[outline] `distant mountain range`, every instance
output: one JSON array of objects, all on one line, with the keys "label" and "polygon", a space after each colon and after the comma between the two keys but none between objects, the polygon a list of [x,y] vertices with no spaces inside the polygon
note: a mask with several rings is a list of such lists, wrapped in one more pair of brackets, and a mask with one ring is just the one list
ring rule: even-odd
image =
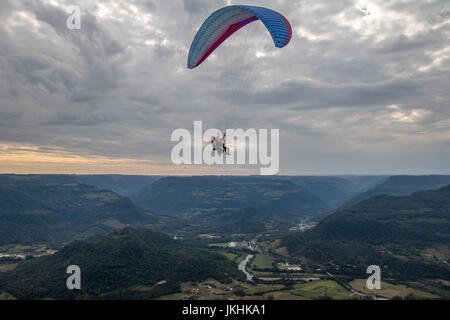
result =
[{"label": "distant mountain range", "polygon": [[304,176],[281,176],[276,178],[285,179],[294,183],[306,191],[318,198],[330,207],[335,208],[337,207],[349,199],[370,189],[385,179],[387,177],[381,176]]},{"label": "distant mountain range", "polygon": [[398,197],[384,195],[376,196],[343,210],[338,211],[328,216],[312,231],[287,235],[283,240],[282,246],[286,246],[290,254],[299,258],[312,260],[322,264],[335,265],[341,270],[346,268],[346,273],[361,272],[361,268],[374,264],[386,267],[386,273],[400,277],[439,277],[450,280],[450,185],[438,190],[422,191],[408,196]]},{"label": "distant mountain range", "polygon": [[96,186],[100,188],[110,190],[115,192],[123,196],[128,197],[134,193],[139,191],[146,186],[150,185],[161,178],[163,176],[145,176],[123,175],[77,175],[73,177],[80,183]]},{"label": "distant mountain range", "polygon": [[246,233],[261,233],[281,230],[286,231],[295,224],[300,222],[301,219],[314,219],[330,211],[330,207],[317,197],[305,191],[298,191],[285,194],[278,199],[273,200],[268,203],[253,207],[244,208],[233,214],[223,217],[220,228],[221,232]]},{"label": "distant mountain range", "polygon": [[20,178],[45,184],[84,184],[98,187],[98,188],[112,191],[120,195],[127,197],[132,194],[151,184],[163,176],[146,176],[124,175],[74,175],[52,174],[45,175],[35,174],[22,175],[8,174],[0,175],[0,177],[7,178]]},{"label": "distant mountain range", "polygon": [[340,177],[294,176],[296,177],[282,176],[281,179],[291,182],[298,186],[298,191],[286,193],[279,198],[257,206],[244,208],[238,213],[228,219],[227,224],[224,225],[225,230],[230,229],[238,229],[244,232],[246,227],[251,225],[251,230],[259,230],[259,232],[276,231],[280,230],[285,231],[302,220],[306,220],[319,221],[337,208],[347,200],[357,194],[364,191],[379,182],[384,177],[376,176],[363,176],[357,177],[349,176],[345,178]]},{"label": "distant mountain range", "polygon": [[78,183],[69,176],[34,176],[0,175],[0,245],[11,244],[32,244],[41,242],[48,243],[58,243],[130,225],[144,225],[156,222],[156,218],[150,212],[145,212],[136,206],[128,199],[108,190],[101,189],[96,187]]},{"label": "distant mountain range", "polygon": [[426,190],[438,189],[442,187],[450,184],[450,175],[432,175],[414,176],[405,175],[401,176],[395,176],[387,177],[374,187],[356,196],[345,204],[347,207],[374,196],[385,194],[385,195],[402,196],[409,195],[415,192]]},{"label": "distant mountain range", "polygon": [[[137,230],[130,227],[107,234],[94,236],[88,239],[74,242],[66,246],[54,255],[34,259],[21,263],[12,273],[0,274],[0,293],[8,293],[19,299],[151,299],[167,294],[180,291],[180,282],[214,279],[222,282],[229,282],[233,279],[243,279],[243,275],[237,268],[235,264],[219,254],[181,244],[165,235],[146,230]],[[66,281],[69,276],[65,271],[69,265],[78,265],[81,270],[81,290],[67,290]]]},{"label": "distant mountain range", "polygon": [[377,194],[405,195],[415,191],[438,187],[450,180],[450,176],[344,176],[340,177],[288,176],[265,177],[257,176],[244,177],[224,176],[173,177],[102,175],[0,175],[0,245],[18,243],[26,244],[39,242],[59,243],[129,225],[147,226],[159,231],[190,237],[202,233],[228,234],[233,233],[251,234],[278,231],[286,231],[303,219],[319,221],[340,207],[344,208]]},{"label": "distant mountain range", "polygon": [[262,177],[258,176],[244,177],[222,176],[202,176],[198,177],[165,177],[129,196],[135,203],[144,208],[167,215],[174,215],[188,219],[192,223],[202,226],[202,232],[209,232],[213,231],[227,233],[231,230],[241,233],[251,233],[278,230],[285,230],[297,223],[303,218],[319,220],[355,195],[366,190],[380,181],[383,177],[332,177],[290,176]]},{"label": "distant mountain range", "polygon": [[134,202],[144,208],[149,209],[162,214],[175,215],[194,213],[201,211],[211,211],[223,209],[233,209],[256,205],[278,198],[287,192],[297,191],[298,187],[293,182],[276,179],[261,179],[254,177],[205,176],[199,176],[197,177],[165,177],[144,188],[130,197]]},{"label": "distant mountain range", "polygon": [[[188,281],[202,281],[210,278],[225,282],[244,277],[234,263],[208,249],[194,248],[186,243],[203,245],[217,235],[222,236],[222,242],[236,234],[247,240],[255,236],[274,237],[272,252],[279,258],[312,266],[311,270],[323,267],[327,272],[355,279],[364,276],[368,265],[380,265],[385,280],[391,278],[413,282],[419,279],[450,281],[450,176],[411,176],[275,177],[141,177],[103,176],[50,175],[0,175],[0,245],[49,243],[63,248],[54,255],[21,262],[14,271],[0,274],[0,289],[20,299],[46,298],[69,299],[150,299],[179,291],[180,283]],[[82,267],[83,290],[76,292],[67,290],[65,269],[70,263]],[[313,230],[302,232],[284,232],[303,219],[321,221]],[[185,237],[185,242],[174,241],[168,235],[147,230],[151,229]],[[132,200],[116,192],[103,188],[108,186],[130,196]],[[199,234],[206,235],[208,240],[201,240]]]}]

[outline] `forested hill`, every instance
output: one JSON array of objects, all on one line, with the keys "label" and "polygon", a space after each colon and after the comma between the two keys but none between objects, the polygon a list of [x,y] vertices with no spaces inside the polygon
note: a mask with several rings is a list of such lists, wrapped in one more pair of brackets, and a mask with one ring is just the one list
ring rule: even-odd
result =
[{"label": "forested hill", "polygon": [[450,280],[450,270],[448,262],[450,258],[450,185],[438,190],[422,191],[409,196],[399,197],[380,195],[361,202],[347,209],[339,211],[325,218],[316,228],[309,232],[291,234],[285,237],[282,242],[291,255],[311,259],[319,263],[337,265],[342,269],[354,266],[362,268],[372,264],[387,266],[389,272],[398,276],[442,277]]},{"label": "forested hill", "polygon": [[422,191],[409,196],[399,197],[380,195],[361,202],[348,209],[340,211],[327,217],[316,227],[315,231],[332,236],[360,241],[364,241],[376,244],[390,242],[407,242],[411,244],[423,245],[441,242],[450,244],[450,185],[438,190]]},{"label": "forested hill", "polygon": [[419,176],[403,175],[399,175],[397,176],[392,176],[386,179],[373,188],[372,188],[367,191],[360,194],[347,202],[345,206],[348,207],[375,196],[378,195],[406,196],[416,192],[427,190],[435,190],[450,184],[450,175],[423,175]]},{"label": "forested hill", "polygon": [[200,176],[196,177],[170,177],[162,178],[150,185],[144,188],[130,197],[135,203],[144,208],[163,214],[175,215],[185,213],[194,213],[200,210],[215,211],[225,209],[233,209],[259,205],[278,198],[285,193],[295,191],[300,188],[292,182],[278,179],[262,179],[255,177],[206,176]]},{"label": "forested hill", "polygon": [[13,244],[57,243],[101,232],[108,231],[128,225],[143,225],[156,221],[152,214],[143,211],[134,205],[130,200],[110,191],[87,185],[78,183],[69,176],[32,176],[0,175],[0,245]]},{"label": "forested hill", "polygon": [[[181,282],[206,280],[211,278],[223,282],[229,282],[233,278],[241,279],[243,275],[237,268],[235,264],[221,255],[184,245],[172,239],[165,235],[147,230],[138,230],[131,228],[126,228],[109,234],[99,235],[80,241],[76,241],[68,245],[54,255],[34,259],[20,264],[12,273],[0,274],[0,293],[6,292],[20,299],[42,299],[46,298],[67,299],[151,299],[166,294],[178,291]],[[69,265],[76,265],[80,267],[82,276],[81,290],[69,291],[66,286],[67,277],[66,270]]]}]

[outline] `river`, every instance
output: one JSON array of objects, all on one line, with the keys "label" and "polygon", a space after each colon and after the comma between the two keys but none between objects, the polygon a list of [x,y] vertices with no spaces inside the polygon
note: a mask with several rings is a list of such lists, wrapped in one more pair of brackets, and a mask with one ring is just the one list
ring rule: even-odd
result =
[{"label": "river", "polygon": [[238,268],[241,271],[246,275],[247,279],[247,281],[253,281],[253,278],[254,276],[248,272],[247,273],[246,267],[247,263],[253,258],[253,255],[249,254],[244,260],[239,263]]}]

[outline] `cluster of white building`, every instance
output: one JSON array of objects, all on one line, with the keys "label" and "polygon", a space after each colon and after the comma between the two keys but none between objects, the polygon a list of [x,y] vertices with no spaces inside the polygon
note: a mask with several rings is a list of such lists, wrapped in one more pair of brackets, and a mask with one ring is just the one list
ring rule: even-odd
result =
[{"label": "cluster of white building", "polygon": [[242,249],[253,250],[251,243],[248,241],[241,241],[239,242],[229,242],[228,245],[229,248],[238,249]]},{"label": "cluster of white building", "polygon": [[48,249],[44,249],[34,253],[26,254],[14,254],[0,253],[0,262],[17,262],[22,261],[28,258],[32,257],[34,258],[44,256],[51,255],[57,252],[56,250]]},{"label": "cluster of white building", "polygon": [[302,269],[300,265],[292,265],[287,262],[283,263],[279,263],[277,264],[279,269],[281,270],[294,271],[298,271],[296,272],[302,271]]},{"label": "cluster of white building", "polygon": [[306,223],[302,220],[300,224],[294,227],[292,227],[288,230],[291,231],[302,231],[302,232],[313,228],[317,225],[316,224],[312,222]]},{"label": "cluster of white building", "polygon": [[26,256],[21,254],[4,254],[0,253],[0,262],[14,262],[21,261],[26,259]]}]

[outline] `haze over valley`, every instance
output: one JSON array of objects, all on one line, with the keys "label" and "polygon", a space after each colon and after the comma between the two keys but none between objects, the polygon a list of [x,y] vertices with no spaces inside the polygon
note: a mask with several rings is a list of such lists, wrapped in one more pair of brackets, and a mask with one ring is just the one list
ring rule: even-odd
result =
[{"label": "haze over valley", "polygon": [[[264,177],[202,176],[182,177],[96,175],[0,175],[0,297],[7,299],[221,299],[333,299],[450,298],[450,283],[450,176],[286,176]],[[82,268],[85,287],[78,291],[67,291],[65,267],[73,264]],[[384,291],[369,291],[365,286],[366,268],[373,264],[381,266]]]}]

